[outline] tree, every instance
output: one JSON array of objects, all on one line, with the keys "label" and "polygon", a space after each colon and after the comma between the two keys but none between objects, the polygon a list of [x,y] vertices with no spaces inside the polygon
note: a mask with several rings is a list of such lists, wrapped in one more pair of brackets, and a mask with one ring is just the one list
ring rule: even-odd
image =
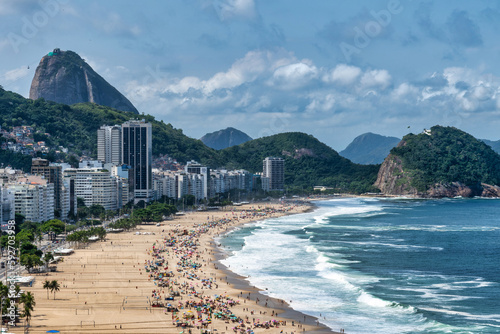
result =
[{"label": "tree", "polygon": [[50,287],[51,290],[54,294],[54,301],[55,299],[55,293],[56,291],[60,291],[60,285],[57,280],[53,280],[52,282],[51,280]]},{"label": "tree", "polygon": [[33,311],[36,304],[34,296],[31,292],[27,291],[29,292],[23,293],[21,294],[20,303],[24,304],[23,305],[23,314],[22,314],[26,319],[26,321],[29,328],[29,322]]},{"label": "tree", "polygon": [[65,231],[65,223],[58,219],[54,219],[47,221],[41,225],[40,230],[43,232],[54,232],[55,234],[59,234]]},{"label": "tree", "polygon": [[93,218],[99,217],[100,215],[105,213],[105,209],[102,205],[96,204],[92,204],[89,208],[90,213]]},{"label": "tree", "polygon": [[194,195],[188,194],[187,194],[182,197],[182,199],[183,203],[187,206],[191,206],[195,204],[196,199]]},{"label": "tree", "polygon": [[86,207],[84,199],[80,197],[77,197],[77,208],[84,207]]},{"label": "tree", "polygon": [[23,224],[25,220],[25,216],[21,214],[17,213],[15,213],[15,219],[16,233],[20,232],[21,225]]},{"label": "tree", "polygon": [[29,273],[30,271],[31,273],[31,269],[35,267],[39,266],[43,264],[39,256],[32,254],[22,254],[21,257],[20,261],[21,265],[25,266]]},{"label": "tree", "polygon": [[46,279],[43,283],[43,288],[47,290],[47,299],[49,299],[49,290],[51,290],[51,282],[47,280]]}]

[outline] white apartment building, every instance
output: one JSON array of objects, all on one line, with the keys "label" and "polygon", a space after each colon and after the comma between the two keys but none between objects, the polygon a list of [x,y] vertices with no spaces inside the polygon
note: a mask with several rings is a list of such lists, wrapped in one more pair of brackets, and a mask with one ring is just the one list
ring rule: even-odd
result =
[{"label": "white apartment building", "polygon": [[117,179],[111,175],[111,172],[103,169],[95,168],[69,168],[71,169],[66,169],[64,173],[66,178],[72,178],[74,181],[74,195],[83,199],[86,206],[90,206],[94,204],[102,205],[107,210],[115,210],[121,207],[119,205],[122,201],[122,199],[117,197],[122,195],[121,189],[122,183],[117,181]]},{"label": "white apartment building", "polygon": [[102,126],[97,132],[98,160],[104,163],[111,163],[117,165],[122,164],[122,128],[118,124],[113,126]]},{"label": "white apartment building", "polygon": [[166,196],[170,198],[177,198],[178,193],[177,192],[177,178],[175,172],[156,172],[154,175],[154,181],[153,186],[155,193],[156,199],[160,199],[161,197]]},{"label": "white apartment building", "polygon": [[185,168],[185,172],[189,175],[199,175],[196,177],[191,178],[193,184],[194,190],[190,190],[191,194],[197,193],[197,199],[207,199],[209,195],[208,189],[209,185],[209,168],[200,164],[195,161],[191,161],[186,164]]},{"label": "white apartment building", "polygon": [[229,171],[222,169],[218,169],[220,170],[211,171],[210,184],[210,197],[214,197],[217,193],[224,193],[229,191],[233,189],[238,189],[250,191],[252,190],[252,174],[245,170],[235,170]]},{"label": "white apartment building", "polygon": [[14,196],[14,207],[15,213],[22,214],[25,218],[27,220],[35,222],[43,222],[49,220],[54,219],[54,185],[50,183],[38,176],[26,176],[28,177],[18,179],[15,183],[12,183],[8,186]]}]

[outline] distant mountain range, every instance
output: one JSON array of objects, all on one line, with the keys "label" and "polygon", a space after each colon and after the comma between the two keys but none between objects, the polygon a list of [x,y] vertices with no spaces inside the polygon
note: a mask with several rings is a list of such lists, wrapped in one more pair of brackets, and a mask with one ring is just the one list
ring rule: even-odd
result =
[{"label": "distant mountain range", "polygon": [[90,102],[109,107],[122,111],[132,112],[138,114],[137,110],[129,100],[97,73],[77,54],[71,51],[63,51],[56,49],[45,56],[43,56],[36,70],[30,89],[30,99],[35,100],[39,98],[43,98],[47,100],[70,105],[78,103]]},{"label": "distant mountain range", "polygon": [[340,155],[356,163],[363,164],[381,164],[387,156],[392,148],[396,146],[401,140],[400,138],[383,136],[369,132],[370,133],[365,133],[355,138],[343,151],[339,152]]},{"label": "distant mountain range", "polygon": [[228,127],[228,128],[210,133],[205,134],[200,140],[206,145],[214,149],[219,150],[227,148],[233,146],[242,144],[248,141],[252,140],[252,138],[243,132],[232,127]]},{"label": "distant mountain range", "polygon": [[500,154],[500,140],[496,141],[487,140],[485,139],[480,140],[482,141],[488,145],[496,152]]}]

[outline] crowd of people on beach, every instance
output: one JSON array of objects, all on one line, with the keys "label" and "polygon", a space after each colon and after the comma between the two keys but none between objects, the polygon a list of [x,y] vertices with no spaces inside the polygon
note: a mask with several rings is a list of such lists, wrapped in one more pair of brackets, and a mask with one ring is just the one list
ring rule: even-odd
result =
[{"label": "crowd of people on beach", "polygon": [[195,222],[190,229],[177,225],[170,229],[161,231],[162,239],[155,242],[147,252],[152,258],[144,262],[144,270],[155,287],[151,290],[152,307],[163,307],[166,314],[170,313],[173,325],[188,328],[206,329],[216,318],[221,320],[236,333],[252,333],[255,328],[267,328],[283,326],[286,322],[273,319],[265,321],[259,319],[239,316],[233,313],[232,308],[244,302],[221,294],[210,294],[210,290],[217,289],[222,282],[214,277],[208,277],[208,273],[203,269],[210,265],[208,256],[212,250],[200,244],[200,237],[204,234],[210,232],[221,234],[235,223],[241,220],[252,220],[280,213],[285,213],[293,209],[293,206],[267,207],[258,206],[249,210],[235,211],[228,212],[224,218],[218,219],[208,216],[206,222]]}]

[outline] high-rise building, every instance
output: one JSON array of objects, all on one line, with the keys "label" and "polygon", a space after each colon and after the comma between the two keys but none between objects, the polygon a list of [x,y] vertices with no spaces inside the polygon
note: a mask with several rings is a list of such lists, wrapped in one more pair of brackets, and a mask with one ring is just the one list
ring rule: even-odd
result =
[{"label": "high-rise building", "polygon": [[67,212],[62,208],[66,205],[63,202],[65,198],[63,194],[63,187],[64,189],[62,167],[60,166],[50,165],[48,160],[44,159],[36,158],[32,160],[31,173],[37,175],[43,176],[47,182],[54,185],[54,197],[53,201],[55,210],[59,211],[61,218],[66,218]]},{"label": "high-rise building", "polygon": [[0,183],[0,221],[2,225],[15,218],[14,203],[14,194],[9,188],[5,187]]},{"label": "high-rise building", "polygon": [[43,222],[49,220],[54,219],[54,185],[41,178],[40,176],[28,176],[9,185],[9,188],[14,195],[14,201],[15,213],[22,214],[25,218],[27,220],[35,222]]},{"label": "high-rise building", "polygon": [[[191,178],[193,184],[197,184],[198,186],[197,190],[191,192],[199,199],[208,199],[208,192],[210,172],[209,168],[200,164],[195,161],[191,161],[186,163],[185,172],[189,174],[195,174],[200,176],[195,178]],[[196,196],[194,193],[196,192]]]},{"label": "high-rise building", "polygon": [[102,126],[97,132],[98,160],[104,163],[111,163],[119,166],[122,162],[122,127],[118,125],[112,126]]},{"label": "high-rise building", "polygon": [[152,158],[152,125],[144,120],[140,121],[136,120],[132,120],[122,124],[122,162],[130,166],[134,171],[134,196],[136,202],[141,200],[150,201],[153,197]]},{"label": "high-rise building", "polygon": [[262,189],[266,191],[273,191],[271,190],[284,191],[284,159],[275,157],[268,157],[263,160]]}]

